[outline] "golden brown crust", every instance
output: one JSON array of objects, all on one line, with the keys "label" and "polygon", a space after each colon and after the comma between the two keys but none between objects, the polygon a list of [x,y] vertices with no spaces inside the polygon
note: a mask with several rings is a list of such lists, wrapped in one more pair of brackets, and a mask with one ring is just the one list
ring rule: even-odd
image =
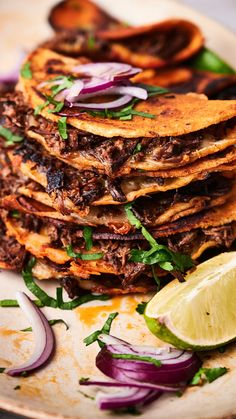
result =
[{"label": "golden brown crust", "polygon": [[[196,53],[202,46],[204,41],[203,36],[199,28],[191,22],[180,19],[169,19],[158,23],[149,25],[129,28],[117,29],[100,32],[98,34],[98,38],[111,42],[111,51],[116,59],[143,68],[161,67],[182,61],[187,59]],[[178,36],[178,31],[182,36],[186,37],[186,44],[178,51],[165,59],[160,56],[161,55],[145,52],[147,53],[134,52],[127,46],[124,44],[131,38],[150,35],[150,39],[160,33],[161,35],[171,33],[169,32],[176,31],[176,36]],[[169,48],[167,44],[165,48]]]},{"label": "golden brown crust", "polygon": [[[236,101],[232,100],[226,101],[215,100],[211,101],[200,95],[194,94],[186,95],[165,95],[153,97],[137,104],[136,109],[139,111],[151,113],[156,115],[155,120],[134,115],[133,121],[123,121],[105,118],[93,117],[87,113],[82,113],[77,117],[67,117],[67,123],[81,130],[103,136],[108,137],[120,136],[128,139],[129,138],[164,136],[174,136],[181,135],[200,130],[214,124],[227,120],[236,116]],[[45,49],[39,48],[27,57],[27,60],[31,62],[31,67],[33,75],[32,80],[20,78],[20,87],[29,106],[34,109],[45,101],[34,91],[40,83],[50,78],[46,71],[49,60],[58,60],[58,74],[62,74],[66,70],[70,75],[74,66],[79,64],[79,60],[75,60],[61,55]],[[47,112],[47,107],[39,113],[47,119],[57,122],[60,116]]]},{"label": "golden brown crust", "polygon": [[54,6],[51,10],[48,19],[50,24],[55,31],[91,31],[108,29],[118,25],[119,23],[116,19],[109,15],[95,4],[87,0],[67,0],[65,1],[61,1]]}]

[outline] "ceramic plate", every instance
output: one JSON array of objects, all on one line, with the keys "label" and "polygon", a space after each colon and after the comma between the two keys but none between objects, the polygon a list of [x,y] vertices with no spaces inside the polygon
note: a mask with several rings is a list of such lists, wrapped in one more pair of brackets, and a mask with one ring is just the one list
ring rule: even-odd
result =
[{"label": "ceramic plate", "polygon": [[[164,345],[150,334],[145,326],[143,318],[134,310],[139,302],[149,297],[128,296],[126,297],[117,297],[105,302],[87,304],[69,312],[47,308],[43,309],[48,319],[63,318],[69,325],[68,332],[62,324],[54,326],[57,344],[56,353],[51,363],[45,368],[30,377],[22,378],[12,378],[0,373],[0,407],[33,418],[75,418],[84,419],[117,417],[108,412],[104,413],[100,412],[94,402],[79,392],[84,389],[77,384],[80,377],[99,377],[99,372],[93,364],[98,350],[97,343],[85,348],[83,338],[102,325],[110,313],[116,311],[120,313],[113,323],[112,333],[135,344]],[[223,366],[230,368],[230,372],[209,385],[188,389],[182,397],[164,396],[144,410],[142,419],[167,419],[171,418],[182,419],[215,419],[236,417],[236,400],[235,396],[236,376],[236,352],[234,344],[223,355],[218,353],[208,354],[205,365],[214,367]],[[99,0],[98,3],[120,19],[135,24],[149,23],[172,17],[187,18],[197,23],[204,32],[207,45],[216,51],[233,66],[236,67],[235,36],[217,23],[184,6],[169,0]],[[47,12],[55,2],[51,0],[34,1],[30,0],[8,0],[0,3],[0,26],[1,30],[0,45],[1,58],[0,63],[1,72],[12,68],[22,56],[22,52],[27,51],[52,33],[46,21]],[[34,345],[32,333],[19,331],[29,326],[20,309],[14,308],[0,308],[0,367],[20,364],[29,357]],[[14,298],[16,290],[26,290],[20,276],[7,272],[0,272],[0,298]],[[49,294],[55,295],[56,283],[50,282],[42,284]],[[13,390],[19,384],[21,389]]]}]

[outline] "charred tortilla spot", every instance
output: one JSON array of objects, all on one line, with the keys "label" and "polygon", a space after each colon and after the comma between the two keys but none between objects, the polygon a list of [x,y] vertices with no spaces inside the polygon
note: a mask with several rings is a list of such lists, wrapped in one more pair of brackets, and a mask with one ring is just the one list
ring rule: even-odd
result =
[{"label": "charred tortilla spot", "polygon": [[46,191],[49,193],[59,190],[63,189],[65,182],[65,178],[64,173],[60,170],[55,170],[50,168],[47,172],[46,174],[47,180],[47,186]]}]

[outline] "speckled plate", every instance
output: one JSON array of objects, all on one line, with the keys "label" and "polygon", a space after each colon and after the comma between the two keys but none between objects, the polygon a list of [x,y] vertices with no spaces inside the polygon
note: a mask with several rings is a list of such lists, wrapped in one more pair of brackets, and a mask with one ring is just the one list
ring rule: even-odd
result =
[{"label": "speckled plate", "polygon": [[[164,345],[150,334],[145,326],[142,316],[138,315],[135,310],[138,302],[148,297],[126,296],[128,297],[117,297],[105,302],[90,303],[69,312],[47,308],[43,309],[48,319],[63,318],[69,325],[68,332],[62,324],[54,325],[57,345],[55,356],[48,366],[35,374],[25,378],[12,378],[0,373],[0,408],[15,412],[31,418],[74,418],[85,419],[118,417],[108,413],[99,412],[94,402],[79,392],[84,389],[77,384],[80,376],[99,377],[99,372],[93,364],[98,350],[97,343],[85,348],[83,338],[100,327],[110,313],[116,311],[120,313],[113,323],[112,330],[113,334],[137,344]],[[209,385],[198,388],[191,388],[180,398],[174,396],[164,396],[145,409],[142,418],[147,419],[209,419],[236,418],[236,399],[235,395],[236,377],[236,345],[231,345],[224,354],[209,353],[204,361],[206,366],[224,366],[230,368],[230,372]],[[29,50],[50,35],[51,31],[46,21],[48,10],[55,2],[51,0],[9,0],[0,2],[0,49],[1,55],[0,72],[13,68],[22,55],[22,51]],[[96,1],[120,19],[136,24],[147,23],[171,17],[189,18],[201,27],[205,35],[208,46],[212,48],[231,64],[236,67],[235,43],[235,35],[211,20],[182,5],[170,0],[100,0]],[[19,308],[0,308],[0,367],[20,364],[29,357],[34,345],[32,333],[19,332],[28,325]],[[7,272],[0,272],[0,298],[14,298],[16,290],[26,290],[20,276]],[[55,295],[56,284],[52,282],[42,284],[49,294]],[[93,390],[86,388],[86,393],[92,394]],[[14,390],[19,384],[21,389]]]}]

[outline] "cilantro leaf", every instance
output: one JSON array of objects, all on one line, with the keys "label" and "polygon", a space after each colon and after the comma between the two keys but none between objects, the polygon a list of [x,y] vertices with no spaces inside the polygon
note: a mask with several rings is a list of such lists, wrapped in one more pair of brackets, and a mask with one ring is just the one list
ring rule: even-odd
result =
[{"label": "cilantro leaf", "polygon": [[92,50],[94,49],[96,45],[96,41],[95,37],[93,33],[90,33],[88,36],[87,45],[88,49]]},{"label": "cilantro leaf", "polygon": [[62,139],[65,140],[68,138],[67,129],[67,117],[61,117],[58,121],[58,130]]},{"label": "cilantro leaf", "polygon": [[137,145],[136,145],[134,150],[133,153],[134,155],[141,151],[142,149],[142,144],[141,143],[137,143]]},{"label": "cilantro leaf", "polygon": [[29,62],[25,62],[20,71],[21,76],[25,79],[32,79],[32,74],[31,67],[30,69],[31,63]]},{"label": "cilantro leaf", "polygon": [[[149,265],[153,265],[157,264],[163,269],[167,271],[178,271],[183,272],[193,266],[193,262],[191,258],[187,255],[180,254],[180,253],[171,251],[167,246],[159,244],[157,242],[154,238],[142,224],[138,218],[134,214],[132,210],[132,203],[125,204],[125,211],[128,219],[131,225],[138,229],[141,229],[142,234],[149,243],[151,247],[149,250],[132,249],[130,253],[130,260],[137,263],[143,263]],[[159,287],[160,283],[153,268],[153,275]]]},{"label": "cilantro leaf", "polygon": [[7,128],[6,128],[1,125],[0,126],[0,136],[4,138],[5,140],[5,146],[10,146],[16,144],[14,143],[22,142],[24,138],[21,136],[17,135],[13,133]]},{"label": "cilantro leaf", "polygon": [[142,302],[138,304],[136,308],[136,311],[141,315],[143,315],[146,307],[147,306],[147,302]]},{"label": "cilantro leaf", "polygon": [[2,367],[0,367],[0,373],[4,373],[4,372],[6,368]]},{"label": "cilantro leaf", "polygon": [[50,81],[61,81],[59,82],[61,83],[52,85],[50,89],[52,91],[52,95],[53,97],[57,95],[60,91],[71,88],[74,82],[74,77],[72,76],[59,76],[55,78],[50,80],[49,82],[50,84]]},{"label": "cilantro leaf", "polygon": [[92,254],[78,253],[74,252],[72,245],[71,244],[66,247],[66,249],[67,255],[71,257],[72,258],[77,258],[83,260],[97,260],[102,258],[103,257],[103,253],[90,253]]},{"label": "cilantro leaf", "polygon": [[45,95],[47,99],[48,102],[54,106],[54,108],[51,108],[46,111],[49,113],[55,113],[60,112],[60,111],[63,107],[64,106],[64,102],[58,101],[53,98],[53,96],[47,95]]},{"label": "cilantro leaf", "polygon": [[147,362],[151,363],[156,366],[159,367],[161,366],[161,361],[159,360],[157,360],[149,356],[145,356],[129,354],[117,354],[113,353],[111,354],[112,358],[117,359],[122,359],[135,360]]},{"label": "cilantro leaf", "polygon": [[92,233],[92,228],[88,226],[85,226],[83,229],[83,237],[85,241],[86,246],[86,250],[91,250],[92,246],[93,248]]},{"label": "cilantro leaf", "polygon": [[224,367],[219,367],[217,368],[200,368],[199,370],[194,376],[190,383],[192,385],[204,384],[206,382],[210,383],[214,381],[218,378],[223,375],[229,371],[229,369]]},{"label": "cilantro leaf", "polygon": [[100,347],[104,346],[104,345],[98,338],[99,335],[104,333],[105,334],[109,334],[113,320],[118,316],[118,312],[113,312],[115,313],[111,313],[101,329],[94,332],[84,339],[84,342],[86,345],[87,346],[95,342],[96,341],[98,341]]},{"label": "cilantro leaf", "polygon": [[26,267],[22,272],[22,274],[25,284],[27,287],[32,293],[35,296],[46,306],[57,308],[57,301],[53,298],[51,297],[35,283],[33,278],[32,271],[33,268],[36,262],[36,258],[31,258],[28,263]]},{"label": "cilantro leaf", "polygon": [[[53,326],[60,323],[64,324],[66,328],[67,331],[69,328],[68,324],[62,319],[51,319],[53,320],[49,320],[48,323],[52,326]],[[22,332],[28,332],[32,331],[32,327],[27,327],[29,328],[21,329]]]}]

